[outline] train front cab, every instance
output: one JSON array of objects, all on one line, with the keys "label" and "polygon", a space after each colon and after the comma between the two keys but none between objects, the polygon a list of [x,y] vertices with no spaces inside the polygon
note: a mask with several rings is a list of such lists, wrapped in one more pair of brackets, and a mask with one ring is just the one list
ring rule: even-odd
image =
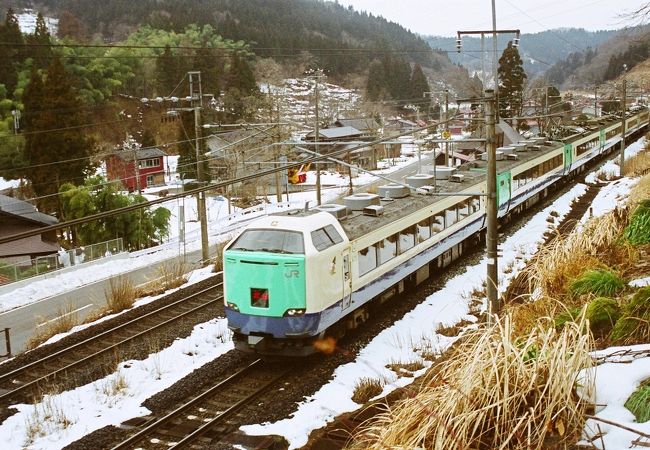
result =
[{"label": "train front cab", "polygon": [[[247,229],[225,248],[223,257],[224,265],[224,278],[225,308],[229,328],[233,331],[235,347],[240,350],[265,355],[305,356],[314,352],[312,344],[340,313],[342,286],[341,275],[350,260],[341,257],[341,250],[348,242],[333,225],[307,218],[270,217]],[[309,270],[310,267],[324,267],[330,270]],[[327,213],[320,219],[333,217]]]}]

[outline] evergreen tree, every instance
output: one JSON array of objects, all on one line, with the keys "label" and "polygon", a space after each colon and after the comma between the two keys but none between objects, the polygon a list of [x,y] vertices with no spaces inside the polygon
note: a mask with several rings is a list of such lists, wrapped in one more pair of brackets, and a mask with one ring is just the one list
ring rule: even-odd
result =
[{"label": "evergreen tree", "polygon": [[221,52],[215,53],[215,50],[207,47],[202,47],[195,51],[193,66],[193,70],[201,72],[202,91],[207,94],[212,94],[216,97],[220,96],[222,78],[224,73],[224,59]]},{"label": "evergreen tree", "polygon": [[30,56],[33,58],[35,67],[40,68],[45,68],[50,65],[52,56],[51,41],[51,37],[43,16],[42,13],[38,12],[35,29],[33,34],[27,36],[27,43],[33,46]]},{"label": "evergreen tree", "polygon": [[410,86],[411,93],[410,94],[410,98],[421,104],[424,111],[428,111],[430,101],[429,97],[425,97],[425,93],[431,91],[426,77],[420,65],[416,64],[411,75]]},{"label": "evergreen tree", "polygon": [[11,8],[7,10],[4,24],[0,25],[0,40],[4,45],[0,46],[0,77],[0,84],[4,84],[7,97],[13,98],[13,94],[17,84],[19,65],[24,58],[24,42],[17,18],[13,10]]},{"label": "evergreen tree", "polygon": [[259,90],[252,70],[247,60],[243,58],[238,54],[234,54],[231,59],[231,62],[227,77],[226,84],[228,89],[237,89],[242,96],[249,96],[259,94]]},{"label": "evergreen tree", "polygon": [[193,112],[189,111],[181,111],[180,123],[178,141],[179,141],[178,148],[179,157],[177,171],[183,180],[188,179],[197,179],[196,163],[195,136],[195,128]]},{"label": "evergreen tree", "polygon": [[519,54],[518,49],[509,42],[507,47],[499,60],[498,74],[499,80],[498,96],[500,117],[505,119],[521,115],[523,104],[523,95],[524,83],[527,77],[523,67],[523,62]]},{"label": "evergreen tree", "polygon": [[178,60],[172,52],[169,45],[165,45],[163,53],[157,57],[156,62],[157,95],[161,96],[165,96],[169,95],[182,79],[183,75],[181,67],[179,65]]},{"label": "evergreen tree", "polygon": [[366,90],[369,101],[377,101],[382,99],[385,82],[384,81],[384,73],[382,69],[382,63],[378,61],[374,61],[370,64],[368,77]]},{"label": "evergreen tree", "polygon": [[91,166],[89,159],[91,142],[86,136],[84,130],[78,126],[84,123],[83,115],[79,111],[81,106],[75,94],[68,75],[59,59],[55,58],[49,68],[44,82],[38,70],[32,70],[31,80],[24,93],[25,158],[32,167],[27,174],[35,193],[40,198],[37,202],[40,209],[48,213],[61,213],[56,195],[62,183],[69,182],[76,184],[82,183],[85,175]]}]

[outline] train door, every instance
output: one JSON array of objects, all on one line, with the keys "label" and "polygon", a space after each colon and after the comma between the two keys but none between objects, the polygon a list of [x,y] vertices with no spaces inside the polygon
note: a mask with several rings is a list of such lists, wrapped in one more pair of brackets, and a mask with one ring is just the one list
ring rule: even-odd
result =
[{"label": "train door", "polygon": [[565,174],[570,172],[571,167],[573,160],[573,149],[571,144],[565,144],[564,147],[564,172]]},{"label": "train door", "polygon": [[342,293],[343,291],[342,309],[345,310],[349,308],[351,304],[352,284],[351,270],[350,263],[350,255],[348,250],[344,250],[343,254],[342,263],[343,267],[342,274]]}]

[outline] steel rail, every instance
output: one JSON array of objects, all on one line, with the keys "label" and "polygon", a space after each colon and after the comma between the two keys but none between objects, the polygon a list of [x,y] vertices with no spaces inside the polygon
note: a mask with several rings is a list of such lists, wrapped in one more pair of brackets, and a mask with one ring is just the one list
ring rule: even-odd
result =
[{"label": "steel rail", "polygon": [[[203,295],[222,286],[223,281],[184,298],[113,328],[66,348],[0,376],[0,382],[9,382],[18,375],[24,373],[28,370],[38,366],[42,366],[56,358],[93,343],[98,342],[103,338],[128,328],[174,307]],[[222,300],[224,296],[220,296],[207,302],[146,329],[89,355],[43,376],[0,394],[0,400],[4,400],[57,376],[101,355],[118,348],[126,344],[183,318]]]}]

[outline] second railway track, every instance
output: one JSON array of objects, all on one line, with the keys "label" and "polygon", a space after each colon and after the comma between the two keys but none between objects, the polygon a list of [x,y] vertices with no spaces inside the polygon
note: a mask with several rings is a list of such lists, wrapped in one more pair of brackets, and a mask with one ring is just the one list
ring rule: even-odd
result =
[{"label": "second railway track", "polygon": [[222,282],[220,276],[215,284],[134,318],[124,323],[119,324],[91,337],[0,375],[0,405],[8,406],[17,402],[38,398],[46,387],[55,384],[68,388],[70,383],[92,370],[113,365],[118,361],[120,353],[130,347],[146,344],[156,332],[167,329],[183,321],[190,321],[210,308],[219,308],[222,304]]}]

